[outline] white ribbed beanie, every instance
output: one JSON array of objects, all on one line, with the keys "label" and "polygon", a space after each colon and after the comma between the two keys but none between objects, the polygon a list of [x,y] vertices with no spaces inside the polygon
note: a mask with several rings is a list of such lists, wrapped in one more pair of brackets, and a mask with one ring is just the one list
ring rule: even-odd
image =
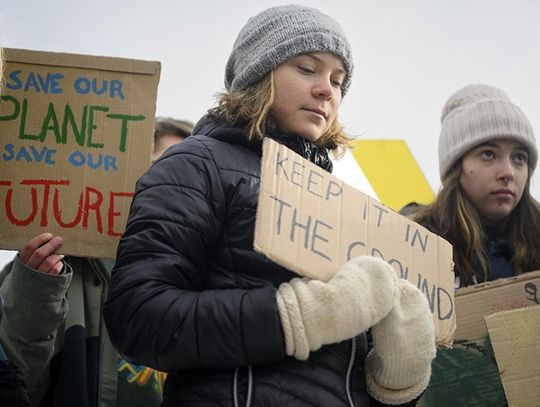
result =
[{"label": "white ribbed beanie", "polygon": [[538,154],[534,132],[529,121],[520,108],[513,103],[504,91],[493,86],[476,84],[467,86],[459,90],[450,97],[442,110],[441,121],[442,126],[439,141],[439,157],[440,175],[442,179],[457,161],[471,149],[485,142],[500,139],[511,139],[523,144],[528,149],[530,169],[534,170],[537,164]]},{"label": "white ribbed beanie", "polygon": [[225,75],[225,86],[227,90],[242,90],[262,79],[266,74],[288,59],[303,53],[320,51],[333,53],[342,60],[346,74],[342,87],[342,95],[346,94],[352,77],[353,63],[351,50],[347,37],[339,24],[329,16],[314,8],[295,5],[287,5],[269,8],[250,18],[238,35],[227,63]]}]

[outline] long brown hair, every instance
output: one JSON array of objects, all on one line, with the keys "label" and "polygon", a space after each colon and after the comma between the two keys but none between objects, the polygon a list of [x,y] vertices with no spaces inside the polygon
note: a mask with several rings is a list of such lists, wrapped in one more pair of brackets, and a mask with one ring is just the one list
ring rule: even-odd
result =
[{"label": "long brown hair", "polygon": [[[277,126],[271,114],[271,109],[274,102],[274,86],[273,73],[269,72],[263,79],[243,90],[237,91],[225,91],[217,95],[217,105],[209,110],[208,113],[211,118],[224,120],[233,125],[241,126],[246,128],[246,132],[249,140],[261,139],[266,135],[271,133],[277,130]],[[329,128],[320,138],[316,143],[317,145],[328,146],[338,154],[343,152],[349,145],[349,140],[337,118],[336,118]]]},{"label": "long brown hair", "polygon": [[[459,181],[461,174],[461,159],[451,169],[443,180],[441,188],[434,203],[419,210],[414,219],[435,233],[441,235],[453,245],[454,269],[460,280],[462,286],[474,284],[479,277],[482,282],[488,280],[491,272],[485,246],[486,240],[486,232],[477,211],[463,190]],[[529,191],[530,179],[532,171],[529,169],[529,175],[523,196],[518,204],[505,221],[502,236],[513,244],[515,251],[512,261],[516,274],[520,274],[524,272],[540,269],[540,203],[531,196]]]}]

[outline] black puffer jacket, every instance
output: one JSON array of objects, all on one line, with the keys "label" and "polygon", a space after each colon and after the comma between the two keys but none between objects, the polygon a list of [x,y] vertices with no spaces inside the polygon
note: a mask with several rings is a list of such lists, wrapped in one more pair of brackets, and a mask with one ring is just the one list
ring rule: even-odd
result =
[{"label": "black puffer jacket", "polygon": [[[168,150],[138,182],[126,230],[119,247],[117,262],[112,274],[111,287],[105,310],[105,317],[112,341],[126,358],[169,372],[165,386],[165,406],[374,406],[366,392],[363,368],[366,351],[365,334],[349,341],[324,347],[304,362],[286,356],[283,335],[275,297],[278,285],[293,278],[294,274],[253,251],[254,224],[259,188],[261,148],[259,143],[247,143],[243,130],[209,122],[194,136]],[[301,138],[275,136],[278,140],[324,168],[332,170],[326,151]]]}]

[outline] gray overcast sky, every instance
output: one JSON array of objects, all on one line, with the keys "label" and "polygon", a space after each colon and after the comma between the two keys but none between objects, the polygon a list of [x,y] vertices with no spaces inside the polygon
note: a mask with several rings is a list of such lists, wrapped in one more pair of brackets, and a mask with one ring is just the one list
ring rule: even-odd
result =
[{"label": "gray overcast sky", "polygon": [[[361,0],[340,1],[298,0],[293,2],[317,7],[339,21],[347,32],[353,49],[355,69],[352,85],[341,109],[342,121],[351,135],[367,138],[405,139],[434,191],[439,187],[437,140],[440,128],[440,112],[445,101],[458,88],[471,83],[486,83],[502,87],[528,116],[536,132],[540,133],[540,2],[535,0]],[[275,0],[178,1],[106,0],[81,1],[75,0],[0,0],[0,41],[7,47],[125,57],[161,61],[162,69],[158,95],[157,114],[196,120],[213,104],[215,92],[222,89],[224,67],[236,35],[248,18],[267,7],[292,2]],[[533,179],[533,195],[540,200],[540,177],[537,173]]]}]

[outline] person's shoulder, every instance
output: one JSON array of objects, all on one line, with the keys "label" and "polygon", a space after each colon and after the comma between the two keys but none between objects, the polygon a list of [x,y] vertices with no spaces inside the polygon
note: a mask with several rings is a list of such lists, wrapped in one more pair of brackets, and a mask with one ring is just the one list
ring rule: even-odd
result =
[{"label": "person's shoulder", "polygon": [[241,142],[237,139],[218,138],[205,135],[192,135],[184,141],[171,147],[157,162],[167,160],[174,162],[180,159],[184,161],[190,156],[215,162],[217,165],[231,163],[240,163],[246,159],[252,158],[259,159],[261,154],[260,149],[257,149],[255,144],[251,144],[243,140]]},{"label": "person's shoulder", "polygon": [[399,211],[399,214],[403,215],[409,219],[414,220],[415,217],[419,210],[425,207],[425,205],[420,204],[416,202],[412,201],[403,206]]},{"label": "person's shoulder", "polygon": [[187,138],[185,140],[171,146],[156,162],[168,161],[172,158],[173,160],[179,156],[194,155],[202,155],[204,156],[211,145],[217,141],[209,137],[202,135],[195,135]]},{"label": "person's shoulder", "polygon": [[172,146],[157,160],[153,163],[150,167],[139,179],[137,183],[136,195],[148,189],[160,186],[181,186],[194,188],[198,185],[204,184],[209,176],[201,176],[204,174],[208,175],[215,171],[215,158],[209,145],[214,143],[211,139],[205,136],[190,136],[185,140],[177,144]]}]

